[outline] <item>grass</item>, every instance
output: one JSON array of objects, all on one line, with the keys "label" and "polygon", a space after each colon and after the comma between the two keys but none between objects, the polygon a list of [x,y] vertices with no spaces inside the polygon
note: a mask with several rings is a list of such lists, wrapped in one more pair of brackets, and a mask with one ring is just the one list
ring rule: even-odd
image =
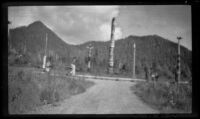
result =
[{"label": "grass", "polygon": [[191,113],[192,107],[192,87],[191,85],[187,85],[179,84],[181,85],[172,84],[164,82],[141,82],[131,87],[132,91],[146,103],[150,105],[152,107],[156,109],[160,110],[161,113]]},{"label": "grass", "polygon": [[41,106],[47,104],[55,104],[58,102],[71,97],[73,95],[79,94],[85,92],[87,88],[91,87],[94,83],[90,81],[87,81],[83,78],[79,80],[77,80],[70,78],[67,79],[63,77],[57,77],[49,75],[48,73],[40,74],[33,73],[33,71],[29,67],[26,71],[26,68],[9,68],[8,75],[9,76],[8,81],[9,85],[8,86],[8,98],[9,104],[8,102],[9,109],[9,113],[12,114],[18,114],[25,113],[29,111],[34,110],[36,107]]},{"label": "grass", "polygon": [[104,71],[99,72],[95,71],[90,71],[92,72],[78,72],[75,74],[82,75],[88,75],[97,76],[110,77],[114,77],[127,78],[132,78],[132,75],[127,73],[128,74],[116,74],[118,73],[109,74],[109,73],[105,71],[103,72]]}]

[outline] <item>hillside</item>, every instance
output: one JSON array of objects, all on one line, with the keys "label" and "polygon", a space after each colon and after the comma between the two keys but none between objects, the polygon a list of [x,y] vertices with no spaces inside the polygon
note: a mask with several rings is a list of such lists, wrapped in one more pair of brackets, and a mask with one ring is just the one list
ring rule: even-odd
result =
[{"label": "hillside", "polygon": [[[167,73],[162,75],[168,75],[172,78],[175,72],[177,56],[177,44],[172,42],[157,35],[149,35],[147,36],[140,36],[142,37],[134,36],[130,36],[126,38],[122,39],[116,41],[115,46],[114,54],[115,64],[114,62],[116,72],[120,72],[117,69],[121,67],[122,68],[121,72],[124,72],[126,76],[127,75],[131,76],[133,60],[133,48],[132,46],[134,41],[136,44],[136,74],[140,74],[144,75],[144,67],[154,67],[160,70],[162,70],[160,73],[166,72]],[[93,42],[88,42],[79,46],[82,50],[87,50],[85,47],[91,43],[94,47],[92,54],[94,58],[95,58],[97,63],[93,62],[93,64],[101,66],[104,66],[103,70],[106,70],[106,68],[108,60],[109,52],[108,54],[109,48],[109,42],[99,42],[91,41]],[[181,61],[182,75],[184,75],[184,77],[191,77],[192,63],[192,56],[191,51],[182,46],[181,47]]]},{"label": "hillside", "polygon": [[[106,72],[109,50],[109,41],[105,42],[95,41],[88,42],[80,45],[70,45],[66,43],[40,21],[37,21],[29,25],[13,29],[10,31],[11,41],[13,48],[19,53],[23,53],[24,46],[26,46],[25,54],[28,54],[30,61],[32,64],[36,63],[41,64],[41,59],[44,55],[45,41],[45,34],[48,33],[48,47],[49,55],[55,57],[56,61],[61,61],[68,64],[70,63],[73,57],[77,57],[77,69],[82,72],[86,72],[86,62],[88,49],[86,47],[90,44],[94,45],[94,49],[92,49],[92,73],[98,72],[100,74]],[[130,36],[126,38],[117,40],[116,42],[114,54],[115,60],[115,73],[131,76],[132,68],[133,51],[132,46],[133,42],[137,43],[136,44],[136,72],[137,76],[142,77],[144,76],[144,67],[149,67],[147,68],[153,67],[163,75],[169,78],[173,78],[176,64],[177,48],[177,44],[174,43],[168,40],[156,35],[151,35],[147,36],[140,36],[142,37],[134,36]],[[181,47],[181,59],[182,76],[186,78],[191,78],[192,62],[192,55],[190,51],[184,47]],[[31,60],[36,59],[33,61]]]},{"label": "hillside", "polygon": [[[115,54],[116,60],[124,59],[122,61],[123,63],[127,62],[127,70],[131,70],[132,68],[132,62],[133,52],[132,45],[134,41],[136,44],[136,73],[141,71],[141,67],[148,66],[146,67],[151,67],[153,64],[153,67],[157,67],[157,69],[165,70],[174,73],[175,68],[176,64],[177,52],[177,44],[174,43],[161,37],[156,35],[151,35],[153,36],[144,36],[140,37],[134,36],[130,36],[124,39],[125,40],[120,40],[116,42],[116,47]],[[191,71],[191,65],[192,61],[191,52],[186,49],[187,48],[181,47],[181,64],[182,64],[181,68],[185,70],[181,73],[185,73]]]},{"label": "hillside", "polygon": [[[33,55],[32,58],[37,57],[41,60],[41,59],[44,54],[45,50],[45,42],[46,34],[48,34],[48,39],[47,50],[49,55],[55,55],[63,57],[70,57],[71,50],[76,47],[74,47],[70,45],[67,44],[62,40],[51,30],[40,21],[37,21],[27,26],[20,27],[15,29],[11,29],[10,34],[12,46],[17,52],[21,54],[25,53],[26,54]],[[25,51],[24,53],[24,49],[26,49]]]}]

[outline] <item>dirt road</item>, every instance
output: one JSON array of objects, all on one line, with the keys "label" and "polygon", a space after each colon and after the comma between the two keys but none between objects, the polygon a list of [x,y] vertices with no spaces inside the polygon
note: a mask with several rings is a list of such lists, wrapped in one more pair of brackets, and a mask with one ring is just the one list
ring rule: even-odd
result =
[{"label": "dirt road", "polygon": [[94,81],[96,84],[85,92],[81,94],[73,96],[72,97],[61,102],[56,106],[50,105],[46,105],[42,107],[37,109],[37,111],[31,112],[29,113],[44,114],[124,114],[153,113],[158,113],[160,112],[151,108],[145,104],[134,94],[132,92],[129,87],[135,84],[134,82],[120,81],[101,80],[93,79],[86,79],[89,80]]}]

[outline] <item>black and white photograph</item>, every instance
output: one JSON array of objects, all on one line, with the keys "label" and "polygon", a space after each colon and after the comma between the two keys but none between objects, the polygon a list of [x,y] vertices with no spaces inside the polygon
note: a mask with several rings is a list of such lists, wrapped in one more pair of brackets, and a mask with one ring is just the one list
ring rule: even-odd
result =
[{"label": "black and white photograph", "polygon": [[52,114],[131,114],[192,114],[192,40],[191,5],[183,5],[29,5],[9,5],[7,17],[8,49],[8,114],[19,114],[32,115],[37,114],[41,115]]}]

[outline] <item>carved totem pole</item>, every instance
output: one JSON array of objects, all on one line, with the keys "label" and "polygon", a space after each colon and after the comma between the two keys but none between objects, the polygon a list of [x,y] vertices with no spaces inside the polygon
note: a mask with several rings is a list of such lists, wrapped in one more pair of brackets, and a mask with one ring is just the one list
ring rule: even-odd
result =
[{"label": "carved totem pole", "polygon": [[115,16],[112,20],[111,25],[111,40],[110,41],[111,43],[109,51],[109,62],[108,73],[111,74],[113,73],[114,59],[114,51],[115,43],[114,39],[115,25]]}]

